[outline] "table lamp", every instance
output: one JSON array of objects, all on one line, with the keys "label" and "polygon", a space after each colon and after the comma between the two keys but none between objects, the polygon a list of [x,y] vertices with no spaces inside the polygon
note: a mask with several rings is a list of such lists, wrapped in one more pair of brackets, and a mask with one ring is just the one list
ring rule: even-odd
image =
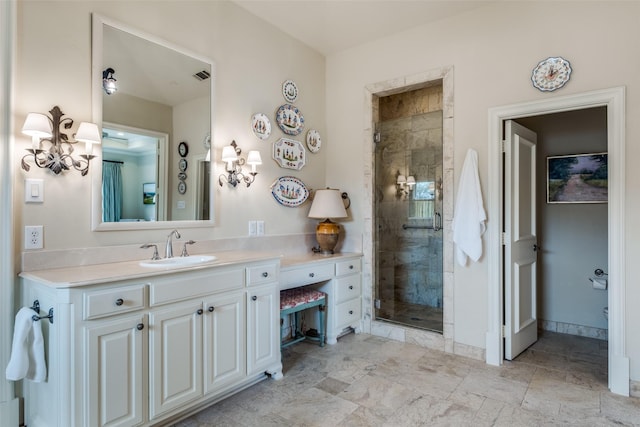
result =
[{"label": "table lamp", "polygon": [[316,190],[310,211],[309,210],[308,218],[325,219],[316,226],[316,237],[320,248],[320,252],[325,255],[334,253],[334,249],[338,241],[340,230],[340,225],[331,221],[330,218],[345,218],[348,216],[339,189],[328,189]]}]

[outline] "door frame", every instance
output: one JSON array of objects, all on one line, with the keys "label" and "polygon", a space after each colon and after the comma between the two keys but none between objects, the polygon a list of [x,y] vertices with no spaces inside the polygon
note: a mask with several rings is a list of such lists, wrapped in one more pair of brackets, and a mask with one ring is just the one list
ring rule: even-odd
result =
[{"label": "door frame", "polygon": [[625,86],[588,92],[491,108],[488,112],[488,129],[489,133],[488,162],[489,177],[487,239],[488,283],[488,316],[486,340],[486,363],[496,366],[502,364],[504,359],[503,335],[504,315],[504,264],[500,234],[503,229],[503,213],[504,198],[503,194],[502,139],[503,121],[523,117],[585,109],[603,106],[607,106],[607,135],[609,200],[608,205],[608,261],[609,277],[608,304],[609,309],[608,332],[608,386],[613,393],[629,396],[629,360],[626,355],[625,295],[626,291],[625,270],[625,97]]}]

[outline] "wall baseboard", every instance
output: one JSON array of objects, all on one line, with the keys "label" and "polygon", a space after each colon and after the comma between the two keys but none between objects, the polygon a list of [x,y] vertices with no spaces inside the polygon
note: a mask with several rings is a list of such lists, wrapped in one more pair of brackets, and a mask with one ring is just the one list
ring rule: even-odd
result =
[{"label": "wall baseboard", "polygon": [[558,322],[540,319],[538,321],[538,329],[555,332],[572,335],[581,336],[598,339],[606,341],[608,340],[608,330],[606,329],[592,327],[562,322]]}]

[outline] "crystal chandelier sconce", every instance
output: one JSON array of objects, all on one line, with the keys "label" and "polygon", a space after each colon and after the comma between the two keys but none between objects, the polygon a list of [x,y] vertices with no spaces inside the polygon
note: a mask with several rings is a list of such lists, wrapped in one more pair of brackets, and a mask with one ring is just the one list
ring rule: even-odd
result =
[{"label": "crystal chandelier sconce", "polygon": [[113,68],[108,68],[103,71],[103,89],[108,96],[114,93],[118,90],[116,83],[117,80],[112,76],[115,72]]},{"label": "crystal chandelier sconce", "polygon": [[[255,177],[258,173],[256,170],[257,165],[261,165],[262,161],[259,151],[253,150],[249,152],[246,160],[240,156],[241,150],[234,140],[230,145],[223,147],[222,156],[222,160],[225,164],[225,168],[226,174],[219,175],[219,185],[222,186],[224,181],[234,187],[243,182],[249,187],[255,181]],[[251,166],[251,172],[244,172],[241,167],[246,164]]]},{"label": "crystal chandelier sconce", "polygon": [[[39,113],[29,113],[22,128],[22,133],[32,137],[32,147],[26,150],[29,154],[22,157],[21,164],[22,169],[28,172],[31,168],[28,161],[32,161],[37,167],[49,169],[57,175],[72,168],[80,172],[82,176],[87,175],[90,161],[96,156],[92,155],[93,145],[101,143],[101,137],[97,125],[93,123],[81,122],[76,133],[70,138],[65,130],[73,128],[73,121],[70,117],[63,118],[64,115],[58,106],[54,106],[49,112],[52,117]],[[86,154],[74,155],[74,145],[79,142],[86,142]]]}]

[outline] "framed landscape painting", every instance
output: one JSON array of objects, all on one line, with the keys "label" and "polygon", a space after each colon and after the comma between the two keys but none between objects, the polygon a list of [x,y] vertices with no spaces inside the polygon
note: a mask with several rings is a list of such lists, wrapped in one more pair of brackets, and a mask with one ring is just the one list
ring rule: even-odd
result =
[{"label": "framed landscape painting", "polygon": [[608,182],[607,153],[595,153],[591,154],[583,154],[556,156],[547,157],[547,203],[606,203],[608,199]]}]

